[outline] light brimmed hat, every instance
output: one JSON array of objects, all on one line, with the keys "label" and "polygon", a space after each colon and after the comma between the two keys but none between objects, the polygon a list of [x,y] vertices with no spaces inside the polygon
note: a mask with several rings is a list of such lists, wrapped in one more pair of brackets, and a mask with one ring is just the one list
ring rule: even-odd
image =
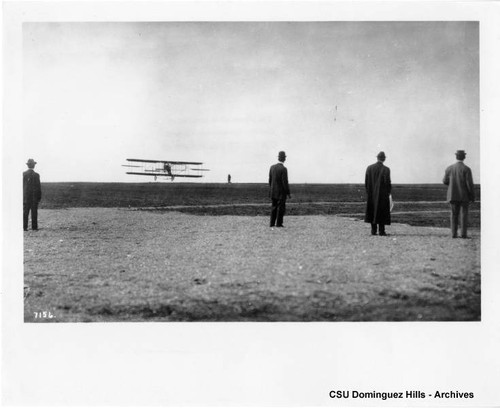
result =
[{"label": "light brimmed hat", "polygon": [[386,159],[386,156],[384,152],[382,151],[378,153],[377,158],[380,159]]},{"label": "light brimmed hat", "polygon": [[27,162],[26,164],[29,166],[32,166],[37,164],[38,163],[33,160],[35,159],[30,158]]},{"label": "light brimmed hat", "polygon": [[286,155],[284,151],[280,151],[278,154],[278,158],[279,160],[287,158],[286,157]]}]

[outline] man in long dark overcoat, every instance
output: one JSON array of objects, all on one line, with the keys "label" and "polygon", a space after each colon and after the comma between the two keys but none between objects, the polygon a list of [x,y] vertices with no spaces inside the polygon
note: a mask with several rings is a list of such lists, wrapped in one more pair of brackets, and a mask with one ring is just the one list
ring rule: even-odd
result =
[{"label": "man in long dark overcoat", "polygon": [[446,169],[443,183],[448,185],[447,196],[447,200],[450,204],[451,208],[451,232],[453,238],[457,238],[457,234],[460,214],[461,234],[461,238],[467,238],[467,231],[469,203],[475,201],[475,194],[471,169],[463,163],[467,153],[463,150],[459,150],[455,153],[457,162]]},{"label": "man in long dark overcoat", "polygon": [[38,205],[42,196],[40,177],[34,170],[36,163],[33,159],[29,159],[27,163],[28,169],[23,174],[23,228],[26,232],[28,228],[29,213],[31,212],[31,225],[33,230],[38,230]]},{"label": "man in long dark overcoat", "polygon": [[390,206],[391,182],[390,169],[383,164],[386,158],[385,153],[381,151],[377,156],[377,162],[369,166],[366,171],[365,181],[365,185],[367,197],[367,202],[365,218],[365,222],[371,223],[371,234],[376,236],[378,227],[378,233],[382,236],[386,235],[385,225],[391,225]]},{"label": "man in long dark overcoat", "polygon": [[283,163],[286,161],[286,155],[284,151],[280,151],[278,155],[278,163],[271,166],[269,174],[270,197],[272,201],[272,206],[270,223],[270,227],[283,227],[283,220],[286,209],[286,198],[291,198],[289,185],[288,182],[288,175],[287,170]]}]

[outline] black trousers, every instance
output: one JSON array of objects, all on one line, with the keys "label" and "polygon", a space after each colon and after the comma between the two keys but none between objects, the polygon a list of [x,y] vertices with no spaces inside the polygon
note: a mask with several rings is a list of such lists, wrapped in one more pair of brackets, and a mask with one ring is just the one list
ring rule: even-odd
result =
[{"label": "black trousers", "polygon": [[31,219],[32,229],[34,230],[38,229],[38,204],[37,200],[32,202],[24,202],[23,205],[23,229],[26,230],[28,229],[29,214],[31,210]]},{"label": "black trousers", "polygon": [[[385,234],[385,225],[383,224],[378,224],[379,234]],[[372,222],[371,227],[371,231],[372,235],[376,235],[377,233],[377,224],[373,224]]]},{"label": "black trousers", "polygon": [[283,225],[283,220],[286,210],[286,197],[281,198],[277,199],[272,199],[272,209],[271,214],[270,225],[271,227],[275,226],[275,225],[279,227]]}]

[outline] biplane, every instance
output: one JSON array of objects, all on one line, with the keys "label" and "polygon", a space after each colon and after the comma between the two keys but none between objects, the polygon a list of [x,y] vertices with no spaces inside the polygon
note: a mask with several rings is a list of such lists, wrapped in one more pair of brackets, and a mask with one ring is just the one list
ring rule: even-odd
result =
[{"label": "biplane", "polygon": [[158,177],[168,177],[173,181],[176,177],[199,178],[203,177],[202,172],[210,170],[202,168],[203,163],[199,162],[174,161],[160,160],[134,159],[127,159],[127,161],[135,164],[128,164],[122,165],[123,167],[134,168],[136,171],[127,171],[126,174],[132,175],[153,176],[156,181]]}]

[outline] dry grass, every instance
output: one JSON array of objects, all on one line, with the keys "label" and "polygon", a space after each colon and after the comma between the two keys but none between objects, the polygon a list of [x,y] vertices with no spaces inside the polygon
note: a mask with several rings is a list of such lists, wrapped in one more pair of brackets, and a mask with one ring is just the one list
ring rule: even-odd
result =
[{"label": "dry grass", "polygon": [[[165,183],[42,183],[43,199],[41,203],[42,208],[117,207],[148,207],[186,205],[247,204],[252,203],[268,204],[269,186],[264,183],[240,184],[178,183]],[[362,203],[365,199],[365,193],[364,186],[360,184],[293,184],[291,187],[293,198],[292,202],[297,203],[327,202],[341,204],[352,202]],[[411,203],[423,201],[431,201],[435,202],[444,201],[446,197],[446,186],[437,184],[417,185],[397,185],[393,185],[393,196],[397,203],[407,202]],[[479,201],[480,188],[476,185],[476,196]]]},{"label": "dry grass", "polygon": [[[414,227],[400,224],[389,226],[389,237],[370,237],[368,225],[352,219],[326,215],[286,217],[286,229],[269,229],[267,216],[201,216],[176,212],[156,212],[111,208],[41,209],[40,214],[41,231],[25,233],[25,282],[32,289],[25,301],[25,321],[34,321],[356,321],[452,321],[480,319],[480,236],[477,229],[471,231],[472,240],[451,239],[447,228]],[[35,312],[50,311],[54,319],[35,319]]]}]

